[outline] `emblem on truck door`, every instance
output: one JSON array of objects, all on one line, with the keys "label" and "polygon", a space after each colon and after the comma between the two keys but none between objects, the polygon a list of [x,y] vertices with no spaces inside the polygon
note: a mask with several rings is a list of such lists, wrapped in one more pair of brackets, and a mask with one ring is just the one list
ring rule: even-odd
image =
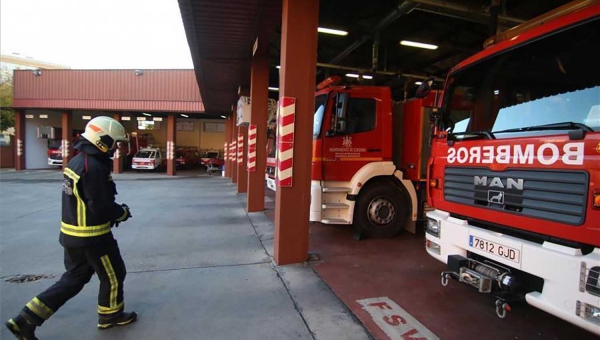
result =
[{"label": "emblem on truck door", "polygon": [[350,136],[344,136],[343,139],[343,147],[347,148],[351,148],[352,146],[352,137]]}]

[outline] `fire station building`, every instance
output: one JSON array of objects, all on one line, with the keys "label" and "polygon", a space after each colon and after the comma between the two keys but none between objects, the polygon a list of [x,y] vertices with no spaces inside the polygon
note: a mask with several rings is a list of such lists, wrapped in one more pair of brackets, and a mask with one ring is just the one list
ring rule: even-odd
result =
[{"label": "fire station building", "polygon": [[[199,153],[209,151],[222,152],[225,139],[225,126],[223,116],[204,114],[204,107],[193,70],[66,70],[37,69],[33,70],[14,70],[14,94],[16,159],[15,166],[16,170],[42,169],[67,163],[72,154],[73,142],[91,118],[103,115],[112,117],[121,121],[134,140],[141,141],[139,145],[158,147],[162,151],[168,175],[175,175],[175,149],[182,147],[193,149]],[[121,173],[127,160],[126,155],[116,154],[118,161],[114,163],[114,172]],[[53,148],[61,151],[58,158],[49,156],[48,150]],[[134,153],[139,146],[135,144],[130,151]]]}]

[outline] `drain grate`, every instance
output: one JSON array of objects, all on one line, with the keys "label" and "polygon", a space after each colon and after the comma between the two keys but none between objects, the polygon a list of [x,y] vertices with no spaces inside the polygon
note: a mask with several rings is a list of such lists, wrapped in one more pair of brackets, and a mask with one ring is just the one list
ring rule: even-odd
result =
[{"label": "drain grate", "polygon": [[43,279],[53,278],[57,275],[51,274],[45,274],[37,275],[28,274],[24,275],[17,275],[9,277],[4,280],[5,282],[14,283],[23,283],[34,282]]}]

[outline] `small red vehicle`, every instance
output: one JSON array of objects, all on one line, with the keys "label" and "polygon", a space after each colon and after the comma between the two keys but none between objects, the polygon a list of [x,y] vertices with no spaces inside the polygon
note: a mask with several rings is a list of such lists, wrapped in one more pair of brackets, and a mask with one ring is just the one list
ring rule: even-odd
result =
[{"label": "small red vehicle", "polygon": [[189,167],[194,167],[200,165],[201,160],[200,155],[196,147],[178,147],[175,152],[175,163],[176,167],[180,168]]}]

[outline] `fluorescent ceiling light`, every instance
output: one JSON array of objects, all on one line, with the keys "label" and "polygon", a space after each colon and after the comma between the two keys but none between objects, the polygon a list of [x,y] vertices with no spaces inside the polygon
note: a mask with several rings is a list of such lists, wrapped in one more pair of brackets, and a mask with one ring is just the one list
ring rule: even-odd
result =
[{"label": "fluorescent ceiling light", "polygon": [[340,30],[318,27],[318,32],[321,33],[331,34],[336,35],[345,36],[349,33],[348,32]]},{"label": "fluorescent ceiling light", "polygon": [[422,85],[422,82],[420,81],[416,81],[415,84],[418,85]]},{"label": "fluorescent ceiling light", "polygon": [[277,65],[276,68],[279,69],[282,67],[279,65]]},{"label": "fluorescent ceiling light", "polygon": [[401,45],[414,47],[427,49],[434,50],[438,48],[438,46],[437,45],[422,43],[404,40],[403,39],[400,43]]},{"label": "fluorescent ceiling light", "polygon": [[147,113],[143,112],[145,113],[141,113],[146,116],[151,116],[151,114]]},{"label": "fluorescent ceiling light", "polygon": [[279,91],[279,88],[277,87],[268,87],[268,90],[273,91]]},{"label": "fluorescent ceiling light", "polygon": [[220,116],[221,118],[226,119],[226,116]]},{"label": "fluorescent ceiling light", "polygon": [[188,118],[189,116],[185,114],[181,114],[182,117]]},{"label": "fluorescent ceiling light", "polygon": [[[359,78],[359,76],[360,75],[356,74],[349,73],[345,75],[348,77],[355,78]],[[363,79],[372,79],[373,77],[374,76],[368,75],[362,75]]]}]

